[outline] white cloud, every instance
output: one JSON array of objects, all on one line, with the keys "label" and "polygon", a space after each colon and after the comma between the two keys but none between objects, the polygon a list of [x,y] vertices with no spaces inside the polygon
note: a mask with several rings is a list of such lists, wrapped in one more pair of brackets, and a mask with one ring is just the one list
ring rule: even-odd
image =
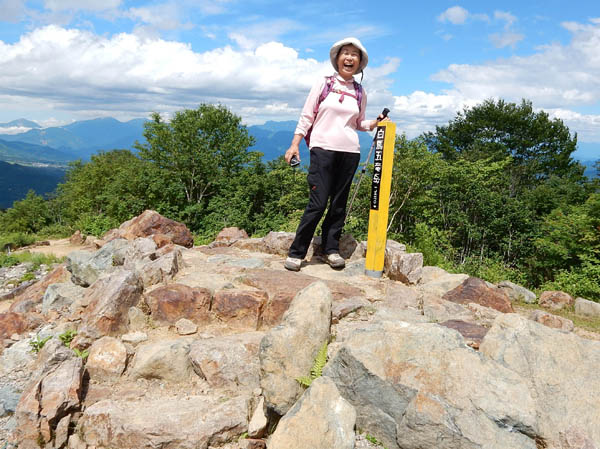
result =
[{"label": "white cloud", "polygon": [[251,50],[264,43],[278,40],[279,37],[288,33],[303,29],[303,26],[297,22],[289,19],[278,19],[274,20],[256,22],[249,26],[243,27],[236,26],[235,31],[231,31],[228,35],[230,39],[237,43],[238,46],[246,50]]},{"label": "white cloud", "polygon": [[514,48],[519,41],[523,40],[525,36],[521,34],[510,31],[506,31],[502,33],[492,33],[489,37],[491,41],[496,48],[503,48],[509,46]]},{"label": "white cloud", "polygon": [[494,18],[500,20],[505,21],[506,23],[506,27],[510,27],[517,19],[515,16],[508,12],[507,12],[496,10],[494,13]]},{"label": "white cloud", "polygon": [[54,11],[88,10],[93,11],[101,11],[117,9],[121,5],[121,0],[45,0],[44,3],[45,8]]},{"label": "white cloud", "polygon": [[438,16],[438,21],[443,22],[449,22],[456,25],[465,23],[470,13],[465,9],[459,6],[453,6],[448,9]]}]

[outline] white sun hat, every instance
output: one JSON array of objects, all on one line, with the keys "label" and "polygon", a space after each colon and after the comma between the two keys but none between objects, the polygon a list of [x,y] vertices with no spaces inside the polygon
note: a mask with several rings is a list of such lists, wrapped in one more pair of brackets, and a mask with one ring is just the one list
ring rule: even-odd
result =
[{"label": "white sun hat", "polygon": [[358,69],[356,73],[362,72],[368,63],[368,54],[365,48],[360,41],[356,38],[352,37],[348,37],[341,40],[333,44],[330,50],[330,59],[333,66],[336,71],[338,71],[337,62],[337,57],[340,50],[343,46],[351,44],[358,48],[361,52],[361,60]]}]

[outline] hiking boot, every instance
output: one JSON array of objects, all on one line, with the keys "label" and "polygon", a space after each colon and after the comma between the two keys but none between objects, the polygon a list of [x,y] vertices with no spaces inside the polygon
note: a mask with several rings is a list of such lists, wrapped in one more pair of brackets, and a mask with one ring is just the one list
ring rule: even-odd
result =
[{"label": "hiking boot", "polygon": [[284,267],[289,270],[292,271],[299,271],[301,267],[302,261],[302,259],[290,257],[287,257],[287,258],[284,263]]},{"label": "hiking boot", "polygon": [[341,269],[345,267],[345,260],[337,253],[333,253],[325,256],[325,260],[327,264],[329,264],[332,268],[337,269]]}]

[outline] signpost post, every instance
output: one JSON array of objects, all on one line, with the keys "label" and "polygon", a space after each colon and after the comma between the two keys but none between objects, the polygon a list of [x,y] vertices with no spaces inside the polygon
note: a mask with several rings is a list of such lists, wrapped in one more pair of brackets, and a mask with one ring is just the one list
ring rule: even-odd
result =
[{"label": "signpost post", "polygon": [[393,122],[387,121],[379,123],[375,136],[374,169],[373,173],[369,219],[366,260],[365,265],[365,274],[379,279],[383,273],[386,243],[389,206],[389,201],[391,186],[396,127]]}]

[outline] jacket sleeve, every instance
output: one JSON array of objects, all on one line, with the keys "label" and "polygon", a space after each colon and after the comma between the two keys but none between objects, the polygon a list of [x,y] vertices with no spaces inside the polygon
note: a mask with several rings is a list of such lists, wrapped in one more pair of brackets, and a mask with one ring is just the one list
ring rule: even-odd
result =
[{"label": "jacket sleeve", "polygon": [[366,120],[365,117],[367,105],[367,96],[366,92],[363,87],[363,92],[360,111],[357,121],[358,126],[357,129],[361,131],[370,131],[369,127],[371,123],[371,120]]},{"label": "jacket sleeve", "polygon": [[305,136],[315,120],[314,113],[314,108],[323,89],[325,84],[325,78],[322,78],[313,85],[302,110],[300,116],[295,132],[297,134]]}]

